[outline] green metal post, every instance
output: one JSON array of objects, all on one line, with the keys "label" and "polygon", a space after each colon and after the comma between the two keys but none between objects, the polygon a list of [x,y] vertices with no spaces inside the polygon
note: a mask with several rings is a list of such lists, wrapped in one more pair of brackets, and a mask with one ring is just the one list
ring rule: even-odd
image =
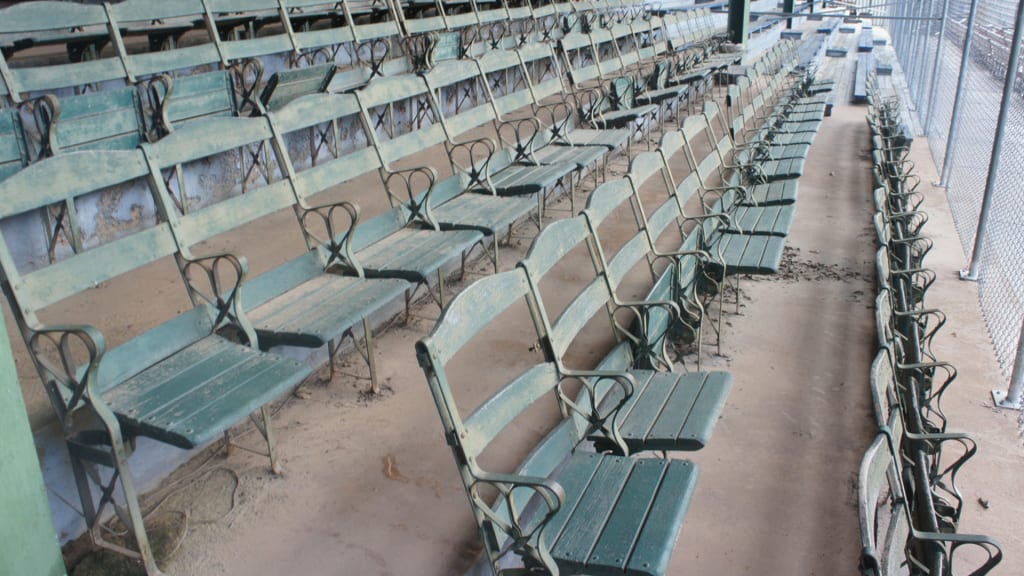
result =
[{"label": "green metal post", "polygon": [[749,33],[750,7],[750,0],[730,0],[729,4],[728,23],[729,37],[730,41],[736,44],[741,44],[745,43]]},{"label": "green metal post", "polygon": [[0,440],[0,515],[0,574],[44,576],[64,576],[66,572],[54,528],[52,518],[24,404],[21,394],[7,332],[2,316],[0,316]]},{"label": "green metal post", "polygon": [[[795,9],[795,0],[784,0],[783,5],[783,12],[788,13],[793,13]],[[793,23],[793,17],[788,17],[786,23],[786,29],[792,29]]]}]

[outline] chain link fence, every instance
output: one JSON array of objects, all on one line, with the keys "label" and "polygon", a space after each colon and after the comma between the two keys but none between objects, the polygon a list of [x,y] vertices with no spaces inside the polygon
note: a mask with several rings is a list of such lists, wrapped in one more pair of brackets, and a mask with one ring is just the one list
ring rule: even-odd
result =
[{"label": "chain link fence", "polygon": [[[886,16],[897,19],[887,21],[893,44],[907,77],[908,86],[918,118],[928,138],[937,167],[944,172],[947,195],[966,260],[971,259],[991,158],[1016,18],[1018,0],[979,0],[966,74],[960,79],[961,60],[967,35],[971,0],[947,0],[914,1],[903,1],[888,5]],[[1024,308],[1024,195],[1021,191],[1024,174],[1024,73],[1018,68],[1004,140],[1000,167],[993,191],[990,217],[979,265],[979,293],[984,316],[1006,383],[1012,371]],[[951,138],[955,96],[960,81],[964,82],[958,117],[959,128]],[[948,156],[949,166],[943,167]]]}]

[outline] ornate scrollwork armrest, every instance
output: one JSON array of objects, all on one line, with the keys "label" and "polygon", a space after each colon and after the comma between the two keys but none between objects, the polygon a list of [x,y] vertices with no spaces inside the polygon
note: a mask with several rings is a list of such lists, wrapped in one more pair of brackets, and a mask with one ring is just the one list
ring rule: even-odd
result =
[{"label": "ornate scrollwork armrest", "polygon": [[[351,249],[351,240],[358,226],[361,211],[358,206],[346,201],[339,202],[296,208],[302,230],[310,249],[324,249],[328,252],[324,270],[337,266],[348,272],[360,276],[365,275],[362,268]],[[336,218],[339,214],[347,216],[347,224],[340,234]]]},{"label": "ornate scrollwork armrest", "polygon": [[582,89],[573,95],[575,108],[582,122],[597,127],[602,127],[605,123],[603,112],[609,100],[608,96],[600,86]]},{"label": "ornate scrollwork armrest", "polygon": [[742,234],[743,232],[741,227],[737,224],[735,224],[732,218],[728,213],[722,212],[713,212],[708,214],[689,216],[684,216],[684,221],[688,221],[692,220],[700,222],[707,220],[718,220],[720,225],[724,225],[726,228],[738,230]]},{"label": "ornate scrollwork armrest", "polygon": [[[946,545],[943,545],[944,562],[949,574],[955,556],[961,547],[979,547],[988,556],[984,561],[965,576],[984,576],[1002,561],[1002,551],[998,542],[988,536],[968,534],[950,533],[918,532],[914,530],[912,535],[915,540],[923,542],[931,542],[941,544],[948,544],[948,551]],[[919,559],[911,557],[912,562],[920,568],[928,568],[926,564],[922,563]]]},{"label": "ornate scrollwork armrest", "polygon": [[[28,347],[62,423],[66,429],[71,426],[70,415],[76,408],[99,399],[92,394],[92,388],[97,380],[99,365],[106,351],[105,339],[98,329],[89,325],[60,324],[27,329]],[[85,364],[81,366],[75,356],[75,348],[80,347],[86,351]]]},{"label": "ornate scrollwork armrest", "polygon": [[620,310],[629,310],[639,324],[639,333],[633,333],[627,327],[623,326],[615,318],[614,323],[617,331],[632,344],[635,355],[642,355],[647,357],[652,365],[669,372],[672,368],[672,364],[663,351],[658,349],[672,327],[672,322],[669,322],[661,333],[650,335],[650,312],[652,308],[659,308],[665,311],[671,319],[681,321],[683,317],[680,305],[675,301],[661,300],[620,301],[614,298],[612,318]]},{"label": "ornate scrollwork armrest", "polygon": [[171,133],[174,129],[167,113],[168,104],[173,91],[173,77],[165,73],[156,76],[146,81],[143,87],[151,108],[151,128],[147,130],[146,137],[149,142],[155,142]]},{"label": "ornate scrollwork armrest", "polygon": [[574,111],[573,105],[567,101],[562,100],[551,103],[534,106],[534,112],[536,116],[551,132],[552,140],[568,144],[570,143],[567,138],[568,127]]},{"label": "ornate scrollwork armrest", "polygon": [[[571,411],[585,418],[593,431],[599,432],[614,444],[616,451],[624,455],[629,455],[628,449],[621,435],[617,421],[619,412],[635,391],[636,383],[631,374],[599,370],[562,370],[562,380],[558,383],[557,392],[563,412],[567,417]],[[602,382],[609,382],[621,390],[622,394],[618,401],[608,407],[606,412],[602,413],[600,406],[605,395],[598,397],[598,384]],[[584,395],[585,405],[581,403],[578,395],[576,399],[570,398],[564,387],[570,381],[578,382],[581,386],[580,393]]]},{"label": "ornate scrollwork armrest", "polygon": [[243,282],[248,273],[248,265],[245,258],[228,253],[190,258],[179,255],[179,267],[191,300],[194,306],[209,306],[217,314],[212,323],[214,331],[230,325],[240,330],[251,345],[255,346],[257,342],[255,333],[242,309],[240,295]]},{"label": "ornate scrollwork armrest", "polygon": [[[474,506],[482,518],[485,530],[494,540],[493,545],[497,547],[502,545],[494,533],[495,529],[505,535],[510,541],[508,549],[521,557],[527,566],[538,565],[547,569],[549,573],[557,573],[557,567],[543,538],[543,530],[561,508],[566,496],[563,487],[555,481],[546,478],[513,474],[496,474],[477,470],[472,472],[474,481],[469,487],[469,494]],[[544,506],[543,516],[538,520],[523,518],[521,512],[526,507],[517,505],[518,494],[525,489],[527,501],[537,496]],[[481,488],[491,488],[498,492],[498,501],[492,504],[481,493]]]},{"label": "ornate scrollwork armrest", "polygon": [[503,146],[513,148],[515,155],[513,162],[523,162],[534,165],[539,164],[535,157],[535,152],[534,148],[537,136],[543,128],[539,120],[535,117],[523,118],[503,121],[497,124],[497,134]]},{"label": "ornate scrollwork armrest", "polygon": [[[495,194],[494,186],[490,181],[490,163],[497,150],[497,145],[494,140],[488,137],[484,137],[463,142],[446,142],[446,150],[453,173],[464,173],[470,178],[469,187],[479,186]],[[464,156],[464,160],[459,160],[458,155]]]},{"label": "ornate scrollwork armrest", "polygon": [[385,167],[381,169],[381,175],[392,207],[400,205],[409,210],[409,221],[416,221],[433,230],[440,230],[439,226],[433,218],[431,200],[438,178],[438,172],[431,166],[418,166],[413,168],[394,170]]}]

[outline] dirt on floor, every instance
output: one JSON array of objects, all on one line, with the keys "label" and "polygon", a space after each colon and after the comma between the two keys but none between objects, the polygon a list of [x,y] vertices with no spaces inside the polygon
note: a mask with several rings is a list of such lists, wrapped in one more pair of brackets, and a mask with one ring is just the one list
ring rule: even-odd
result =
[{"label": "dirt on floor", "polygon": [[[739,290],[726,293],[720,354],[711,334],[702,350],[703,368],[731,370],[736,383],[708,449],[686,455],[701,467],[701,478],[672,562],[670,574],[856,575],[860,541],[856,495],[859,462],[874,433],[867,373],[876,348],[873,306],[875,288],[870,165],[864,156],[870,146],[863,108],[839,106],[824,123],[800,181],[798,211],[780,274],[772,277],[742,279]],[[151,523],[168,523],[161,567],[174,575],[378,575],[463,576],[480,560],[481,548],[467,501],[412,345],[432,328],[438,309],[424,301],[407,322],[397,321],[376,339],[383,394],[367,395],[366,365],[355,355],[339,364],[340,372],[330,383],[315,378],[275,406],[278,444],[286,472],[274,477],[263,457],[239,449],[229,455],[214,446],[146,497]],[[940,356],[958,366],[961,375],[944,402],[951,429],[972,431],[981,448],[958,482],[968,498],[962,530],[986,533],[1002,541],[1007,558],[996,574],[1018,574],[1023,550],[1015,521],[1024,511],[1014,489],[1024,469],[1024,455],[1011,414],[993,409],[987,393],[1001,382],[977,305],[976,285],[959,282],[954,272],[964,261],[941,189],[927,191],[928,231],[937,244],[927,263],[940,273],[928,304],[946,310],[950,322],[935,344]],[[488,397],[515,362],[534,362],[529,322],[520,316],[485,334],[467,353],[455,392],[468,410]],[[543,410],[516,424],[513,437],[494,461],[509,466],[549,429],[558,413]],[[524,222],[501,254],[506,269],[523,255],[536,228]],[[574,293],[586,276],[569,271],[544,288],[557,302]],[[578,363],[596,362],[611,341],[598,336],[569,352]],[[87,554],[74,575],[119,574],[106,561]],[[926,142],[915,142],[914,157],[924,183],[934,179]],[[453,293],[490,271],[488,261],[471,261],[465,279],[448,285]],[[247,233],[250,239],[272,238],[279,222],[269,221]],[[235,440],[259,449],[259,436],[242,427]],[[627,166],[620,156],[610,169],[622,175]]]}]

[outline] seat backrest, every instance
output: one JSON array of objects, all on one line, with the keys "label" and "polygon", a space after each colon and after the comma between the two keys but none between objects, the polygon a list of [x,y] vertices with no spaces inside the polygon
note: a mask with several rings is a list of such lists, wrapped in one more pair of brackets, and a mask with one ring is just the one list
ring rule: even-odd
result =
[{"label": "seat backrest", "polygon": [[583,244],[590,252],[594,248],[589,244],[590,232],[584,216],[578,216],[551,223],[536,236],[527,254],[517,265],[525,270],[530,281],[533,297],[537,304],[537,312],[544,329],[553,360],[561,367],[565,353],[595,315],[605,309],[613,298],[599,260],[592,252],[594,276],[570,301],[568,305],[552,320],[552,306],[545,304],[542,294],[541,282],[548,273],[572,251]]},{"label": "seat backrest", "polygon": [[20,117],[16,109],[0,109],[0,180],[7,178],[22,169],[28,162],[29,158]]},{"label": "seat backrest", "polygon": [[597,55],[588,35],[574,32],[565,35],[559,41],[559,48],[563,56],[565,67],[565,73],[569,75],[573,84],[578,85],[601,78],[602,72]]},{"label": "seat backrest", "polygon": [[[463,140],[462,135],[476,128],[500,119],[500,110],[486,78],[476,62],[464,60],[453,60],[439,63],[435,67],[421,75],[424,83],[420,89],[424,94],[418,98],[425,99],[434,106],[432,113],[444,128],[449,142]],[[466,93],[471,91],[481,103],[466,98]],[[433,94],[435,98],[426,98]]]},{"label": "seat backrest", "polygon": [[[217,117],[184,125],[155,143],[146,143],[143,148],[152,168],[152,177],[158,193],[157,197],[173,226],[176,238],[186,256],[191,246],[292,205],[296,202],[290,183],[285,179],[273,179],[265,185],[249,188],[244,195],[237,183],[245,176],[240,173],[217,174],[212,171],[199,177],[173,178],[177,195],[184,197],[196,196],[202,193],[212,196],[205,204],[192,206],[183,215],[177,211],[164,175],[175,171],[179,167],[195,170],[200,169],[196,163],[202,161],[211,166],[219,166],[218,158],[226,154],[246,154],[239,151],[248,147],[256,148],[270,143],[274,138],[268,119],[262,118]],[[220,177],[233,190],[214,194],[209,181]],[[193,190],[191,186],[201,186],[203,190]],[[230,166],[233,162],[228,161],[223,164]]]},{"label": "seat backrest", "polygon": [[144,139],[144,124],[139,93],[135,87],[124,87],[62,98],[40,99],[38,105],[49,106],[47,124],[39,129],[46,135],[43,155],[50,155],[82,150],[129,150],[138,146]]},{"label": "seat backrest", "polygon": [[[129,1],[110,4],[107,8],[111,20],[117,22],[118,35],[147,35],[149,42],[149,51],[125,53],[123,57],[128,75],[138,81],[151,76],[167,73],[176,75],[177,70],[187,74],[226,62],[213,27],[207,26],[207,18],[211,23],[213,14],[208,12],[203,0],[162,0],[157,2],[149,1]],[[187,41],[181,41],[187,35]]]},{"label": "seat backrest", "polygon": [[[282,5],[275,0],[204,0],[215,25],[209,32],[216,36],[216,43],[220,50],[223,65],[233,62],[275,54],[298,54],[302,51],[296,41],[286,10],[282,10]],[[257,23],[262,27],[269,23],[276,24],[274,34],[256,34]]]},{"label": "seat backrest", "polygon": [[278,109],[295,99],[306,95],[325,92],[330,84],[337,69],[335,63],[327,63],[307,67],[282,70],[273,74],[267,82],[260,96],[260,101],[267,112]]},{"label": "seat backrest", "polygon": [[[440,108],[432,92],[421,77],[414,75],[404,75],[378,79],[355,93],[368,137],[380,155],[378,165],[386,166],[416,152],[447,140],[446,126],[440,113]],[[387,113],[391,104],[413,102],[409,107],[409,118],[403,125],[393,124]]]},{"label": "seat backrest", "polygon": [[477,280],[456,296],[443,312],[430,334],[416,343],[417,357],[426,374],[432,395],[439,411],[446,436],[451,439],[453,450],[466,458],[460,459],[464,480],[479,470],[475,460],[508,424],[539,399],[551,393],[558,380],[556,366],[550,362],[539,364],[497,390],[495,394],[467,416],[463,417],[449,380],[446,368],[450,361],[484,329],[496,321],[501,315],[514,306],[525,302],[528,307],[532,307],[530,285],[523,269],[516,268]]},{"label": "seat backrest", "polygon": [[[27,339],[44,325],[37,316],[43,309],[156,261],[177,254],[172,227],[160,219],[147,183],[149,171],[142,151],[88,151],[62,154],[36,162],[0,183],[0,223],[9,231],[0,235],[0,267],[6,279],[5,288],[13,311]],[[211,333],[216,315],[210,307],[198,306],[105,353],[93,391],[100,394],[159,359]],[[26,230],[16,223],[52,205],[62,205],[67,213],[66,218],[84,230],[86,223],[94,226],[101,207],[113,195],[121,196],[124,203],[130,201],[140,216],[132,221],[119,221],[111,213],[102,233],[86,229],[85,248],[48,263],[40,263],[38,258],[26,260],[25,251],[40,242],[29,234],[12,234],[13,229]],[[56,374],[37,363],[45,382]],[[66,401],[74,389],[62,389]],[[98,314],[99,310],[86,310],[83,315]],[[74,373],[75,366],[65,367]],[[36,347],[29,341],[30,351]]]},{"label": "seat backrest", "polygon": [[149,140],[156,140],[171,132],[175,127],[194,121],[213,117],[234,116],[238,114],[238,105],[232,73],[227,70],[218,70],[210,72],[174,77],[163,73],[147,83],[147,94],[150,112],[149,131]]},{"label": "seat backrest", "polygon": [[115,52],[115,56],[99,58],[99,51],[91,48],[96,46],[101,47],[113,40],[107,14],[102,5],[73,4],[46,0],[46,1],[17,3],[0,10],[0,35],[15,43],[21,41],[30,46],[52,44],[69,46],[69,61],[65,62],[40,64],[33,60],[20,62],[16,55],[3,62],[2,70],[9,97],[15,102],[21,102],[24,96],[57,91],[68,88],[78,88],[115,80],[130,80],[122,58]]},{"label": "seat backrest", "polygon": [[[302,170],[298,170],[291,158],[297,156],[296,146],[308,147],[307,141],[285,137],[290,133],[311,128],[319,124],[345,118],[363,118],[366,110],[355,94],[315,94],[300,98],[280,110],[268,114],[274,134],[275,156],[285,179],[291,186],[300,208],[308,209],[317,203],[317,195],[360,176],[382,168],[384,155],[375,144],[375,137],[369,127],[374,121],[368,117],[362,129],[368,141],[367,146],[321,160]],[[352,251],[356,252],[407,226],[413,216],[407,205],[401,205],[367,220],[363,220],[350,236],[347,230],[343,233]],[[372,103],[385,96],[390,77],[364,87],[368,94],[358,93]],[[320,243],[307,236],[307,243],[312,250]],[[382,87],[384,95],[375,91]],[[408,80],[420,82],[414,77]]]},{"label": "seat backrest", "polygon": [[861,465],[858,480],[858,507],[860,519],[862,544],[860,564],[861,573],[867,576],[897,576],[904,573],[907,560],[905,551],[909,541],[910,527],[905,508],[907,504],[900,491],[893,492],[893,488],[898,482],[894,457],[886,434],[880,432],[865,453]]}]

